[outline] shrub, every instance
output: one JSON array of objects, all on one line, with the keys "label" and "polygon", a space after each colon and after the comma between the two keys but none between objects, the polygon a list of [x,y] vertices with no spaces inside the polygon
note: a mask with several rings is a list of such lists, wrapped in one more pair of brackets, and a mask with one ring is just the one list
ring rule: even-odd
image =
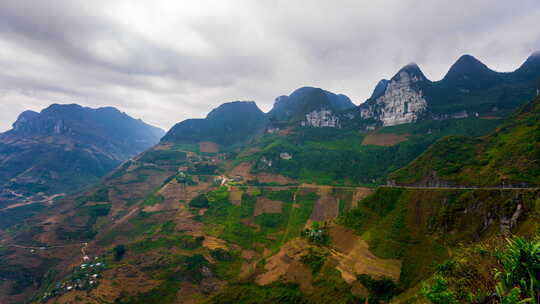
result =
[{"label": "shrub", "polygon": [[517,299],[531,300],[536,304],[540,295],[540,239],[530,240],[518,237],[509,240],[505,250],[496,253],[496,256],[502,266],[503,270],[497,272],[495,276],[498,281],[497,288],[497,293],[503,303],[518,303]]},{"label": "shrub", "polygon": [[209,208],[209,202],[206,196],[207,195],[201,194],[197,196],[190,201],[189,206],[193,208]]},{"label": "shrub", "polygon": [[366,274],[362,274],[358,276],[358,281],[368,289],[370,298],[371,300],[375,300],[377,303],[381,301],[387,302],[393,297],[401,292],[401,291],[393,280],[384,277],[378,280],[374,279]]},{"label": "shrub", "polygon": [[116,246],[115,246],[113,250],[114,254],[114,259],[117,261],[121,260],[123,257],[125,253],[126,249],[125,250],[125,245],[121,244]]}]

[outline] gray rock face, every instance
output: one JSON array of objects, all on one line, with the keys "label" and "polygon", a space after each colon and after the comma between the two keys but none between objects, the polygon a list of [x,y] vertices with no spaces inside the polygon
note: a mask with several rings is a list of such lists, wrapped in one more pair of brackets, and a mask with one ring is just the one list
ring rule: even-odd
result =
[{"label": "gray rock face", "polygon": [[374,102],[366,103],[360,110],[361,118],[366,119],[373,118],[382,122],[383,126],[390,126],[415,122],[418,118],[427,108],[427,102],[423,94],[422,90],[418,89],[415,84],[426,79],[422,74],[414,73],[405,67],[387,84],[385,92],[380,96],[376,98]]},{"label": "gray rock face", "polygon": [[339,119],[331,110],[322,109],[320,110],[316,110],[309,113],[305,115],[305,119],[301,123],[302,126],[315,127],[330,127],[339,128],[341,127]]}]

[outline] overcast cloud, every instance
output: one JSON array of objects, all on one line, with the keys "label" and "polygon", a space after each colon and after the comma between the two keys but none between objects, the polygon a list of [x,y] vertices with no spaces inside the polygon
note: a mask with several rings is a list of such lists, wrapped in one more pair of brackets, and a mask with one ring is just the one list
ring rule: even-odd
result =
[{"label": "overcast cloud", "polygon": [[428,78],[435,80],[442,78],[452,63],[462,54],[472,54],[494,70],[509,71],[516,69],[534,50],[540,50],[540,2],[535,0],[497,1],[489,0],[429,1],[417,0],[339,1],[293,0],[281,1],[269,0],[166,1],[106,0],[0,0],[0,132],[9,129],[19,113],[27,109],[39,110],[53,103],[77,103],[91,107],[114,106],[134,117],[166,129],[185,118],[204,117],[208,111],[224,102],[236,100],[254,100],[264,112],[270,109],[276,96],[288,94],[298,87],[309,85],[348,95],[357,104],[364,102],[380,78],[390,78],[402,66],[412,61],[417,62]]}]

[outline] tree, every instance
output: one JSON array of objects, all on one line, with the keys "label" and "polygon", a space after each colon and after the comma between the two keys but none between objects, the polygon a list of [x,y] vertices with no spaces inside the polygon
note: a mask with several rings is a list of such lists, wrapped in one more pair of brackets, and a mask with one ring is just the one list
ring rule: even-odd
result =
[{"label": "tree", "polygon": [[124,245],[122,244],[114,247],[113,251],[114,253],[114,257],[116,261],[118,261],[122,259],[125,253],[126,249]]}]

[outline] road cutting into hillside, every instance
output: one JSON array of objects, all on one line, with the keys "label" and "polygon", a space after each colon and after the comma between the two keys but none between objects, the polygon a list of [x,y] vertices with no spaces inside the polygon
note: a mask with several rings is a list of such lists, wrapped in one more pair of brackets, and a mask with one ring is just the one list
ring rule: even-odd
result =
[{"label": "road cutting into hillside", "polygon": [[440,190],[520,190],[535,191],[540,190],[540,187],[432,187],[410,186],[397,186],[387,185],[378,186],[381,188],[397,188],[419,190],[427,190],[431,189]]}]

